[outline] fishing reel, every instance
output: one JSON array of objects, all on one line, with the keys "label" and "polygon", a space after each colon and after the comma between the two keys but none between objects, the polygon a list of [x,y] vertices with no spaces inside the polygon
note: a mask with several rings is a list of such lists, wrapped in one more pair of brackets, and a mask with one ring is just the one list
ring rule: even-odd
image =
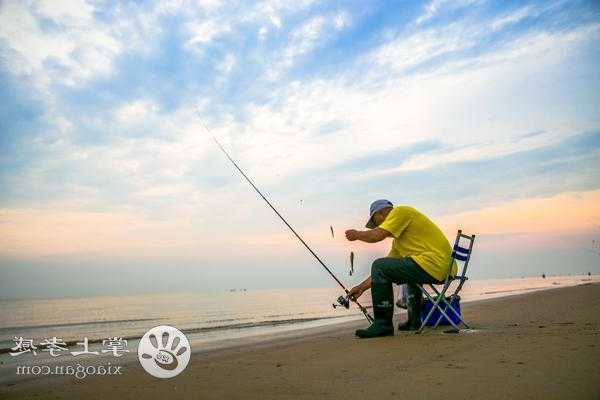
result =
[{"label": "fishing reel", "polygon": [[350,307],[350,301],[348,297],[342,295],[338,297],[337,302],[338,304],[333,303],[332,305],[335,310],[338,307],[343,307],[347,309],[351,308]]}]

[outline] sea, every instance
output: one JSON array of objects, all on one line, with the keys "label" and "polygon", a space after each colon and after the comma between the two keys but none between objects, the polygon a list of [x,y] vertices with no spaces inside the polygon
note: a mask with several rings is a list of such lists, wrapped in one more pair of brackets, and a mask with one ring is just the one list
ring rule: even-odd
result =
[{"label": "sea", "polygon": [[[193,334],[197,341],[208,347],[210,342],[231,338],[237,338],[260,334],[274,334],[278,332],[330,324],[364,318],[356,307],[344,308],[331,306],[343,292],[338,287],[324,288],[257,290],[233,289],[216,293],[172,293],[117,296],[34,299],[0,300],[0,351],[5,356],[20,338],[31,340],[36,343],[55,337],[65,342],[82,342],[84,338],[97,343],[108,338],[136,339],[140,337],[149,329],[158,325],[170,325],[187,334]],[[587,276],[568,276],[532,277],[509,279],[484,279],[467,281],[460,294],[462,303],[560,287],[571,286],[600,281],[600,275]],[[367,291],[360,300],[365,305],[370,306],[370,295]]]}]

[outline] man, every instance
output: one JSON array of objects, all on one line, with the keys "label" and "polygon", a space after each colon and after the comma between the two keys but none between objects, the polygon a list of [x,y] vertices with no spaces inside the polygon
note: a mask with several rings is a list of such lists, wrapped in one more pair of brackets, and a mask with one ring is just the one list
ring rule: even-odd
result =
[{"label": "man", "polygon": [[[416,284],[433,283],[441,283],[445,280],[451,255],[451,247],[447,239],[439,228],[423,214],[409,206],[394,206],[389,200],[377,200],[370,205],[370,217],[366,225],[369,230],[361,231],[351,229],[344,232],[349,241],[359,240],[369,243],[379,242],[388,237],[393,237],[392,247],[387,257],[378,259],[373,262],[370,277],[350,290],[349,295],[351,299],[357,299],[370,287],[375,320],[369,328],[356,330],[357,337],[366,338],[394,335],[392,319],[394,310],[393,283],[407,284],[408,294],[407,299],[408,321],[397,328],[401,331],[418,330],[421,323],[422,294]],[[451,273],[455,276],[457,267],[454,262]]]}]

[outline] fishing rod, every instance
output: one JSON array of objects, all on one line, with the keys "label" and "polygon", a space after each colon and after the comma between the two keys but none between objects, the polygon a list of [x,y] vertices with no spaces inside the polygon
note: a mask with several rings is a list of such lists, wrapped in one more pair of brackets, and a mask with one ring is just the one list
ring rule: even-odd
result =
[{"label": "fishing rod", "polygon": [[[360,309],[369,322],[373,322],[373,319],[364,306],[361,305],[354,297],[350,298],[349,291],[346,287],[335,275],[320,258],[308,245],[296,231],[262,193],[247,175],[243,171],[224,148],[218,140],[213,135],[213,139],[220,149],[245,179],[268,205],[290,230],[296,237],[328,273],[346,293],[346,297],[340,296],[337,300],[340,305],[348,309],[349,307],[349,299],[353,301]],[[209,130],[203,125],[207,131]]]}]

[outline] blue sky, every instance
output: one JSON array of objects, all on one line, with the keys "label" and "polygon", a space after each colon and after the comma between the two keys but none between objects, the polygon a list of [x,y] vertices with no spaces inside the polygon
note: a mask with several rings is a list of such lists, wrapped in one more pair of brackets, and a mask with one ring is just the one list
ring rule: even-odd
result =
[{"label": "blue sky", "polygon": [[[0,267],[7,295],[38,293],[22,272],[42,278],[56,273],[77,277],[84,289],[103,294],[103,288],[84,277],[112,269],[109,275],[140,276],[140,271],[163,271],[166,268],[198,278],[173,290],[236,287],[318,286],[329,284],[318,272],[295,272],[313,263],[235,173],[211,141],[206,125],[289,218],[334,264],[342,264],[351,246],[340,239],[327,243],[329,224],[344,229],[362,224],[369,204],[375,197],[413,205],[436,220],[451,237],[458,225],[469,227],[482,236],[480,276],[523,276],[545,271],[572,273],[600,269],[593,253],[584,250],[599,233],[594,224],[600,223],[597,205],[600,187],[600,8],[595,1],[225,1],[216,0],[119,3],[110,1],[5,1],[0,4]],[[479,213],[539,201],[548,206],[550,222],[572,197],[581,211],[562,225],[544,224],[546,231],[519,217],[520,224],[477,223]],[[530,235],[522,249],[528,262],[512,269],[494,253],[499,235]],[[360,249],[366,273],[370,259],[385,254],[385,246]],[[50,284],[47,295],[71,293],[73,285]],[[570,245],[556,250],[557,233]],[[142,279],[140,287],[152,287],[152,278]]]}]

